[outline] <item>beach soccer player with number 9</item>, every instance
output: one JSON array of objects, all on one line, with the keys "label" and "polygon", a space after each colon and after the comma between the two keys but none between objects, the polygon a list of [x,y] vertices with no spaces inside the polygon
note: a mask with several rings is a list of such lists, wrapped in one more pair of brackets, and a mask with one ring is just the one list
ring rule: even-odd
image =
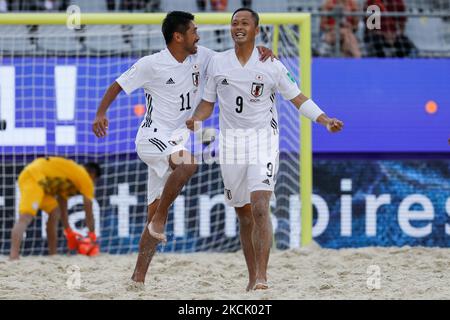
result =
[{"label": "beach soccer player with number 9", "polygon": [[218,54],[211,58],[207,74],[208,79],[202,101],[186,124],[193,131],[195,122],[207,119],[213,112],[214,104],[218,98],[220,111],[220,155],[221,169],[225,190],[225,199],[227,204],[234,207],[239,218],[241,242],[249,273],[249,280],[247,290],[268,289],[267,269],[272,238],[272,229],[269,212],[269,204],[273,194],[279,162],[279,138],[277,110],[275,106],[275,95],[278,91],[286,100],[290,100],[299,110],[302,115],[324,126],[331,132],[339,132],[344,125],[340,120],[328,117],[313,101],[302,94],[294,78],[279,60],[260,62],[255,47],[255,40],[258,33],[259,15],[251,9],[241,8],[232,13],[231,32],[236,48]]}]

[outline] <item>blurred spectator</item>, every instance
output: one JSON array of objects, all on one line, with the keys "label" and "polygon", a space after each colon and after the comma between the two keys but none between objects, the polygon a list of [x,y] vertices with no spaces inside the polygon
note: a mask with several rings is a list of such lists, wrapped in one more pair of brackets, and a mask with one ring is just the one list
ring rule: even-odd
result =
[{"label": "blurred spectator", "polygon": [[361,53],[357,39],[355,34],[358,28],[359,18],[354,16],[349,16],[345,17],[345,13],[354,12],[359,11],[358,5],[355,0],[326,0],[322,8],[323,12],[335,12],[339,17],[338,26],[336,26],[336,18],[333,16],[325,16],[321,18],[320,29],[322,33],[323,46],[319,50],[321,55],[333,55],[335,46],[336,46],[337,32],[339,32],[341,53],[345,56],[356,57],[361,57]]},{"label": "blurred spectator", "polygon": [[[367,52],[368,56],[385,57],[403,57],[410,56],[413,51],[415,51],[415,46],[409,38],[404,34],[407,17],[381,17],[381,28],[372,30],[365,28],[364,41],[366,44]],[[381,12],[406,12],[406,7],[403,0],[367,0],[364,8],[366,12],[368,6],[375,5],[379,7]]]}]

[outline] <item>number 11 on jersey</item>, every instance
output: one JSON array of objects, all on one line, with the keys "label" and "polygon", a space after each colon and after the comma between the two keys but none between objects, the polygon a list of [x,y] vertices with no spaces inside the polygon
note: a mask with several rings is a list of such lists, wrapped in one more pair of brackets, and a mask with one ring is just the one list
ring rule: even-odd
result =
[{"label": "number 11 on jersey", "polygon": [[[185,99],[184,94],[182,94],[180,95],[181,101],[181,107],[180,111],[190,110],[191,109],[190,102],[190,93],[189,91],[186,95],[186,99]],[[187,105],[186,108],[184,107],[185,101],[186,100],[187,101]]]}]

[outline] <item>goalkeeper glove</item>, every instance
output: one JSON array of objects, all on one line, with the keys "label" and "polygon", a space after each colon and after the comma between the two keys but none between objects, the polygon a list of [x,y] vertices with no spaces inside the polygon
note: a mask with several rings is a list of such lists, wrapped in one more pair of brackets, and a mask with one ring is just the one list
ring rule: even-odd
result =
[{"label": "goalkeeper glove", "polygon": [[67,240],[67,246],[69,250],[76,250],[78,247],[78,242],[82,237],[79,233],[75,232],[70,228],[67,228],[64,230],[64,234]]},{"label": "goalkeeper glove", "polygon": [[80,254],[86,255],[89,256],[96,256],[99,254],[100,250],[99,245],[96,241],[97,241],[97,238],[94,232],[88,232],[88,236],[84,238],[83,238],[79,241],[78,252]]},{"label": "goalkeeper glove", "polygon": [[88,232],[88,237],[93,241],[91,242],[96,242],[97,238],[95,232]]}]

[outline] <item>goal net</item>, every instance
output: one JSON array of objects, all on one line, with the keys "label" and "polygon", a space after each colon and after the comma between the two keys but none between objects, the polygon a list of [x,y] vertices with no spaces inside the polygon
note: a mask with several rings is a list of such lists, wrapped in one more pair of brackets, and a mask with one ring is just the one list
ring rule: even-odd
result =
[{"label": "goal net", "polygon": [[[80,29],[68,28],[64,14],[27,16],[5,14],[10,24],[0,25],[0,118],[5,125],[0,132],[0,254],[9,254],[11,229],[18,214],[20,195],[17,185],[17,178],[23,167],[37,157],[52,156],[63,156],[81,163],[94,160],[102,166],[103,175],[96,185],[96,199],[94,203],[94,215],[102,252],[115,253],[137,252],[140,236],[146,221],[146,199],[147,167],[136,155],[134,141],[137,130],[146,111],[146,100],[142,90],[138,90],[131,95],[120,94],[108,111],[110,123],[109,132],[105,139],[97,139],[90,129],[99,103],[107,87],[122,73],[141,57],[159,51],[165,47],[160,27],[164,14],[117,15],[93,14],[84,21]],[[240,248],[238,224],[234,209],[225,206],[222,181],[218,163],[204,160],[197,172],[170,209],[167,227],[168,243],[158,250],[166,252],[235,251]],[[275,193],[277,201],[271,208],[275,246],[280,249],[298,247],[301,241],[300,236],[300,123],[297,108],[277,96],[281,144],[280,165]],[[260,32],[257,43],[272,48],[298,82],[301,50],[305,59],[309,59],[309,16],[304,14],[262,14]],[[222,51],[233,47],[229,26],[230,14],[197,14],[196,19],[199,28],[200,44],[216,51]],[[48,214],[41,212],[27,230],[21,252],[25,254],[46,254],[47,246],[45,226]],[[87,234],[81,196],[68,199],[70,225],[80,233]],[[203,128],[218,128],[218,107],[214,115],[204,123]],[[60,253],[66,252],[65,239],[60,225],[58,249]],[[304,60],[304,82],[309,82],[309,60]],[[310,194],[310,178],[306,173],[305,195]],[[306,151],[305,165],[310,165],[311,150]],[[46,18],[60,17],[48,25]],[[302,83],[305,94],[309,95],[307,84]],[[308,149],[308,134],[304,143]],[[299,42],[301,33],[305,39]],[[146,21],[151,24],[136,24]],[[307,219],[302,222],[308,227]]]}]

